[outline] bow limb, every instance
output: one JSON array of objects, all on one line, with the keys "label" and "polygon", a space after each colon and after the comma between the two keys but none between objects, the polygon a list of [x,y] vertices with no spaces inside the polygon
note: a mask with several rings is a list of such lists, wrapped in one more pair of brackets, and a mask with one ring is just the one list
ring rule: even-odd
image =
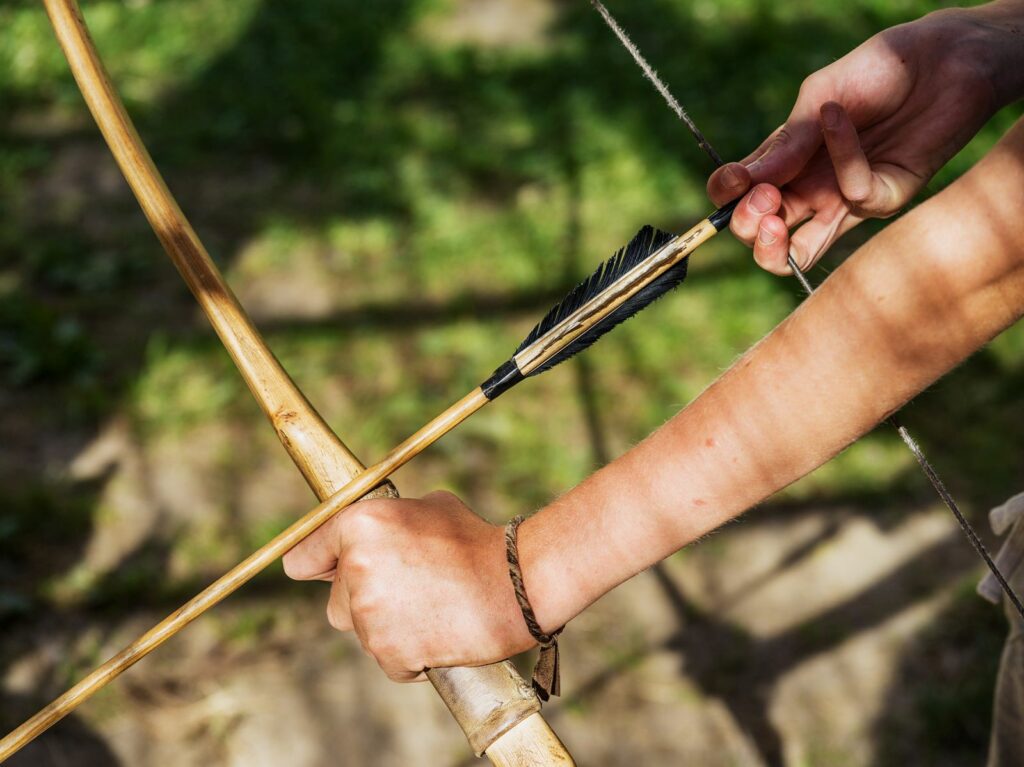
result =
[{"label": "bow limb", "polygon": [[[195,296],[290,456],[320,500],[324,500],[362,470],[363,465],[329,428],[275,358],[222,277],[168,189],[136,131],[99,58],[76,0],[44,0],[46,10],[81,92],[117,162],[159,240]],[[465,733],[477,755],[485,753],[497,767],[532,767],[573,764],[571,757],[539,713],[539,701],[508,661],[480,668],[433,670],[427,674]],[[58,707],[52,705],[0,742],[0,761],[52,725],[112,679],[111,674]],[[390,482],[385,482],[370,494],[398,496]]]}]

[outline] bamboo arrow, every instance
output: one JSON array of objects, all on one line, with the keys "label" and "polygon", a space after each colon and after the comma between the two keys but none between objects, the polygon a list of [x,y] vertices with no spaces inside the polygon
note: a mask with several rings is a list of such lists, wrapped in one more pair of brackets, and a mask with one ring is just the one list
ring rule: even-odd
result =
[{"label": "bamboo arrow", "polygon": [[[50,20],[87,103],[153,229],[200,304],[286,448],[321,501],[363,470],[362,464],[333,433],[288,376],[264,342],[223,279],[166,186],[134,128],[101,63],[76,2],[69,0],[44,0]],[[539,713],[539,701],[509,662],[479,668],[434,670],[427,674],[465,733],[476,754],[486,754],[497,767],[540,767],[544,765],[572,765],[571,757]],[[174,632],[151,634],[147,650],[120,655],[123,664],[118,671],[109,663],[107,673],[91,675],[66,695],[0,741],[0,762],[5,760]],[[392,485],[387,482],[369,490],[371,495],[398,495]]]},{"label": "bamboo arrow", "polygon": [[[381,461],[366,470],[333,435],[269,352],[216,270],[159,176],[105,74],[74,0],[44,0],[48,13],[89,106],[157,234],[202,305],[297,464],[319,496],[333,495],[0,741],[0,763],[6,759],[213,606],[220,602],[353,502],[386,485],[388,476],[481,408],[526,378],[545,371],[578,353],[685,279],[688,255],[729,223],[734,203],[720,209],[677,238],[648,227],[567,296],[532,331],[513,355],[487,380],[387,454]],[[526,690],[520,690],[525,716],[505,729],[503,706],[474,708],[480,697],[458,695],[474,688],[476,681],[466,682],[478,669],[431,671],[430,677],[457,717],[465,704],[473,715],[492,711],[476,721],[495,734],[493,717],[499,717],[497,739],[482,748],[496,764],[518,765],[572,764],[571,757],[539,716]],[[479,732],[466,729],[472,743]],[[341,475],[352,479],[338,487]],[[533,740],[528,732],[541,733]]]}]

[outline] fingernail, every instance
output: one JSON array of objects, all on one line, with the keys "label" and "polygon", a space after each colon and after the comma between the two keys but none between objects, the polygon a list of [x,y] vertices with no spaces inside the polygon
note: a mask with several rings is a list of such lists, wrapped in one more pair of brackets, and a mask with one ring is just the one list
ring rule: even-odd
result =
[{"label": "fingernail", "polygon": [[821,109],[821,117],[823,126],[827,129],[834,129],[839,126],[841,113],[838,105],[830,102],[823,105]]},{"label": "fingernail", "polygon": [[755,212],[762,214],[769,213],[773,207],[773,201],[767,194],[760,189],[756,189],[751,196],[749,204]]},{"label": "fingernail", "polygon": [[739,187],[742,183],[742,181],[735,169],[727,165],[722,172],[722,180],[727,188],[734,188]]},{"label": "fingernail", "polygon": [[764,228],[759,228],[758,237],[759,242],[765,245],[771,245],[775,243],[777,239],[777,237]]}]

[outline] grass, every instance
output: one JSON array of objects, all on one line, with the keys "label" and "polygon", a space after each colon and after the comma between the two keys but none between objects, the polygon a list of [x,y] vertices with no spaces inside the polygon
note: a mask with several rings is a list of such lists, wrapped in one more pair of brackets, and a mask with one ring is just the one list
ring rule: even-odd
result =
[{"label": "grass", "polygon": [[[320,0],[298,4],[237,0],[93,0],[83,4],[96,40],[146,140],[204,239],[292,375],[360,457],[378,456],[493,370],[556,296],[647,223],[678,230],[709,211],[702,189],[709,165],[584,2],[559,3],[552,24],[527,44],[507,46],[437,38],[436,29],[451,23],[454,0]],[[201,561],[228,559],[294,518],[309,501],[300,495],[238,529],[231,486],[239,477],[236,446],[277,458],[271,436],[225,354],[205,327],[111,167],[37,2],[10,2],[0,7],[0,272],[0,388],[12,407],[0,419],[7,440],[0,449],[0,551],[30,551],[43,539],[72,553],[52,564],[25,558],[31,582],[78,583],[73,561],[102,507],[102,486],[68,485],[66,466],[42,466],[19,456],[71,436],[85,444],[113,417],[126,417],[144,444],[172,445],[184,452],[218,427],[228,455],[217,479],[225,486],[222,517],[176,528],[155,560],[147,555],[116,578],[93,573],[80,582],[106,589],[100,603],[139,598],[166,557],[185,563],[181,584],[192,584]],[[585,358],[512,392],[502,404],[465,425],[399,476],[406,493],[448,486],[494,520],[537,507],[588,475],[605,450],[617,455],[673,414],[799,303],[798,287],[760,272],[738,244],[723,237],[700,251],[686,286],[616,332]],[[761,0],[652,0],[611,6],[725,156],[742,156],[785,117],[802,78],[882,28],[920,15],[936,6],[921,0],[769,3]],[[976,512],[1020,487],[1024,436],[1004,424],[1021,422],[1024,330],[1016,328],[918,400],[907,416],[965,504]],[[859,502],[929,493],[891,434],[873,434],[784,495],[786,499]],[[1022,111],[999,114],[930,186],[933,192],[970,167]],[[47,596],[21,583],[0,605]],[[247,636],[263,626],[256,618],[227,632]],[[941,721],[947,701],[939,699],[927,715]]]}]

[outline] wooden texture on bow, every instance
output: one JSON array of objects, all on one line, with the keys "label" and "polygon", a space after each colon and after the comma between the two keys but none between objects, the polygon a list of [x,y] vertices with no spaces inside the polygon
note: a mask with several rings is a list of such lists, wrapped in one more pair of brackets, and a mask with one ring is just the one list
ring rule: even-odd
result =
[{"label": "wooden texture on bow", "polygon": [[[370,473],[330,429],[275,358],[232,293],[168,189],[138,135],[102,65],[75,0],[44,0],[48,15],[80,89],[109,146],[159,240],[195,296],[292,459],[321,502],[348,484],[347,502],[374,495],[398,496],[386,478],[391,469],[386,459]],[[433,670],[427,674],[465,733],[476,754],[485,753],[498,767],[535,767],[573,764],[571,757],[539,713],[539,703],[510,663],[505,662],[480,668]],[[276,545],[262,549],[101,667],[0,741],[0,761],[5,760],[199,615],[239,587],[315,528],[317,509],[291,528],[292,535],[275,539]],[[464,400],[463,418],[484,403],[471,395]]]}]

